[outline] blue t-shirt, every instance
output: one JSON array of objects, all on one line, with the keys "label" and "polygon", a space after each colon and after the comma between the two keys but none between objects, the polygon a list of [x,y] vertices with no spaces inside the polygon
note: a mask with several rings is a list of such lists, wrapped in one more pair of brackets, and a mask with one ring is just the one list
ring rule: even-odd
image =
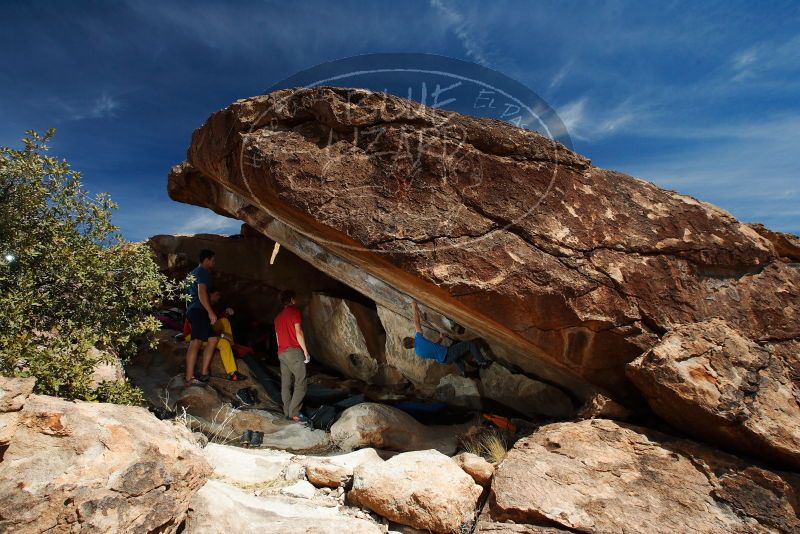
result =
[{"label": "blue t-shirt", "polygon": [[198,288],[201,283],[206,285],[207,293],[210,293],[210,272],[201,266],[199,266],[190,272],[194,276],[194,280],[187,288],[187,293],[190,297],[187,303],[187,310],[196,309],[202,309],[203,307],[200,301]]},{"label": "blue t-shirt", "polygon": [[415,353],[421,358],[434,360],[440,363],[444,363],[448,349],[446,346],[435,343],[425,338],[422,333],[417,332],[414,339],[414,345]]}]

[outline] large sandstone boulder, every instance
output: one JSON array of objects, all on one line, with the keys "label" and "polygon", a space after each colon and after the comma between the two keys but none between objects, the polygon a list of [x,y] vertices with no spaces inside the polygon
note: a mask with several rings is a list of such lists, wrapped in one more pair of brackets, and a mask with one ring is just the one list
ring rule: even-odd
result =
[{"label": "large sandstone boulder", "polygon": [[171,198],[205,207],[242,220],[307,261],[393,312],[409,318],[408,296],[421,301],[429,325],[447,333],[444,315],[466,328],[466,335],[486,338],[496,355],[527,372],[586,397],[598,386],[619,397],[634,393],[624,373],[625,365],[658,343],[660,336],[674,326],[721,317],[744,337],[784,344],[800,336],[800,271],[789,263],[793,239],[780,240],[742,224],[719,208],[616,172],[592,167],[588,160],[535,133],[495,120],[479,119],[423,106],[408,100],[366,90],[320,87],[279,91],[241,100],[212,115],[193,135],[186,162],[174,168],[168,181]]},{"label": "large sandstone boulder", "polygon": [[628,374],[647,399],[652,409],[676,428],[726,449],[760,457],[769,462],[796,470],[800,467],[800,377],[797,373],[798,352],[786,359],[772,349],[763,347],[747,339],[722,320],[711,321],[678,327],[667,334],[660,343],[628,366]]},{"label": "large sandstone boulder", "polygon": [[483,404],[480,390],[475,380],[458,375],[451,374],[445,376],[440,380],[435,389],[433,395],[435,399],[449,404],[477,410],[481,409]]},{"label": "large sandstone boulder", "polygon": [[484,396],[509,407],[522,414],[531,417],[568,418],[574,411],[574,407],[568,396],[559,389],[553,386],[520,374],[516,374],[499,364],[493,364],[480,372],[481,384]]},{"label": "large sandstone boulder", "polygon": [[184,519],[190,500],[209,477],[211,469],[185,427],[159,421],[144,408],[105,404],[67,401],[50,397],[31,395],[19,412],[15,430],[0,463],[0,532],[175,532]]},{"label": "large sandstone boulder", "polygon": [[335,297],[315,292],[304,310],[307,320],[305,324],[309,334],[310,349],[316,361],[337,370],[346,376],[359,379],[369,384],[401,384],[405,382],[400,371],[392,365],[387,363],[386,352],[385,332],[375,309],[357,301]]},{"label": "large sandstone boulder", "polygon": [[438,533],[458,532],[461,527],[472,520],[482,488],[450,458],[436,451],[430,450],[400,454],[383,463],[363,465],[355,469],[352,489],[347,498],[355,504],[369,509],[380,515],[398,523]]},{"label": "large sandstone boulder", "polygon": [[386,405],[371,403],[362,403],[345,410],[331,428],[331,440],[341,449],[347,451],[368,447],[402,452],[431,449],[450,455],[456,451],[460,437],[468,433],[473,426],[469,424],[446,426],[425,426],[403,411]]},{"label": "large sandstone boulder", "polygon": [[478,532],[504,532],[488,527],[493,523],[513,522],[522,525],[532,525],[532,530],[510,530],[506,532],[539,532],[533,526],[561,528],[570,531],[608,533],[635,532],[671,533],[686,532],[722,533],[733,532],[796,532],[800,529],[800,480],[796,475],[774,472],[746,464],[733,457],[688,441],[602,419],[595,419],[574,423],[557,423],[542,427],[534,434],[519,441],[500,464],[494,476],[488,504],[490,514],[481,520],[490,524]]}]

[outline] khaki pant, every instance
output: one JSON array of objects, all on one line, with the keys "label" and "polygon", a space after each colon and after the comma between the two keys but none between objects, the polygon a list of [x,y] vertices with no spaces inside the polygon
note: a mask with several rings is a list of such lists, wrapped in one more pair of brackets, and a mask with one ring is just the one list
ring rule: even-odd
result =
[{"label": "khaki pant", "polygon": [[300,349],[294,348],[290,348],[279,354],[281,377],[281,395],[285,417],[293,417],[299,415],[303,399],[305,395],[307,386],[306,379],[306,365],[304,361],[304,352]]}]

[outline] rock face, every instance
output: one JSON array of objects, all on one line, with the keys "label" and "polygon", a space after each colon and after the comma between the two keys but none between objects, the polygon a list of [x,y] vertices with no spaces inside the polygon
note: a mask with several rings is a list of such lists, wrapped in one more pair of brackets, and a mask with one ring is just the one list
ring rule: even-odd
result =
[{"label": "rock face", "polygon": [[394,312],[408,317],[408,295],[420,301],[430,314],[429,323],[446,332],[441,313],[490,343],[495,354],[529,373],[561,385],[586,398],[597,385],[620,397],[633,391],[624,373],[625,365],[659,342],[659,337],[672,327],[720,317],[746,338],[782,345],[800,336],[800,272],[788,262],[792,253],[785,243],[743,224],[716,207],[613,171],[592,167],[586,159],[537,134],[497,121],[473,118],[426,107],[404,99],[363,90],[319,87],[281,91],[241,100],[212,115],[193,135],[187,162],[173,169],[168,184],[172,199],[204,206],[244,221],[324,271]]},{"label": "rock face", "polygon": [[0,463],[0,532],[175,532],[184,519],[190,500],[211,474],[211,470],[186,428],[158,420],[144,408],[81,402],[70,402],[50,397],[31,395],[19,412],[15,430]]},{"label": "rock face", "polygon": [[472,519],[482,488],[450,458],[436,451],[418,451],[398,455],[381,464],[364,465],[355,469],[352,491],[347,495],[351,501],[395,522],[432,532],[443,533],[458,532],[461,526]]},{"label": "rock face", "polygon": [[[440,364],[431,360],[427,360],[417,357],[413,350],[406,349],[402,344],[403,338],[413,336],[415,331],[412,319],[404,315],[394,312],[378,303],[377,312],[385,331],[386,341],[386,358],[388,363],[401,371],[406,378],[419,387],[434,386],[446,375],[458,372],[456,366]],[[435,339],[438,335],[436,331],[423,324],[423,333],[430,339]]]},{"label": "rock face", "polygon": [[385,332],[375,309],[359,302],[330,296],[315,292],[305,310],[312,353],[317,360],[347,376],[359,379],[369,384],[399,384],[404,382],[401,372],[395,367],[387,363],[386,354]]},{"label": "rock face", "polygon": [[[733,457],[688,441],[601,419],[595,419],[574,423],[558,423],[542,427],[534,434],[519,441],[499,466],[495,474],[489,499],[489,517],[481,519],[489,524],[511,521],[520,525],[532,525],[532,529],[511,532],[539,532],[533,526],[551,527],[583,532],[654,532],[665,533],[688,532],[796,532],[800,527],[800,479],[795,475],[778,473],[748,465]],[[488,528],[479,531],[498,532]]]},{"label": "rock face", "polygon": [[628,374],[647,399],[653,411],[679,429],[701,439],[715,443],[723,448],[762,458],[771,463],[796,470],[800,468],[800,384],[797,372],[797,352],[786,357],[745,338],[722,320],[711,321],[678,327],[667,334],[659,344],[629,365]]},{"label": "rock face", "polygon": [[519,374],[515,374],[499,364],[494,364],[480,371],[481,382],[484,396],[507,406],[528,417],[540,417],[565,418],[570,416],[574,410],[571,400],[562,391],[555,387]]},{"label": "rock face", "polygon": [[472,425],[434,426],[424,426],[406,413],[386,405],[370,403],[362,403],[344,411],[331,428],[331,440],[341,449],[347,451],[367,447],[397,451],[413,451],[427,449],[434,449],[448,455],[456,452],[459,438],[470,431]]},{"label": "rock face", "polygon": [[481,393],[475,380],[457,375],[446,375],[439,382],[434,392],[434,398],[438,400],[452,405],[479,410],[482,408]]}]

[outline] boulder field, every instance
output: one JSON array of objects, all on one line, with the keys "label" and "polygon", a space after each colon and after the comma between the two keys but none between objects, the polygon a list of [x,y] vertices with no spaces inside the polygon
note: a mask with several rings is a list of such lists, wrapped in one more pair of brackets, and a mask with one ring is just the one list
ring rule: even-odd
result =
[{"label": "boulder field", "polygon": [[[241,100],[215,113],[193,134],[186,161],[171,170],[168,188],[171,198],[205,207],[243,221],[321,271],[372,300],[381,316],[398,315],[408,324],[410,298],[420,301],[426,328],[460,338],[480,337],[489,344],[494,358],[532,378],[558,385],[582,401],[598,393],[638,411],[645,408],[642,397],[656,414],[692,436],[785,469],[798,467],[798,340],[800,336],[800,242],[796,237],[740,222],[722,209],[623,174],[594,167],[589,160],[538,134],[498,121],[474,118],[428,107],[394,96],[357,89],[320,87],[284,90]],[[392,361],[386,352],[377,367],[363,366],[358,358],[340,364],[344,372],[385,374]],[[330,306],[332,316],[347,311]]]}]

